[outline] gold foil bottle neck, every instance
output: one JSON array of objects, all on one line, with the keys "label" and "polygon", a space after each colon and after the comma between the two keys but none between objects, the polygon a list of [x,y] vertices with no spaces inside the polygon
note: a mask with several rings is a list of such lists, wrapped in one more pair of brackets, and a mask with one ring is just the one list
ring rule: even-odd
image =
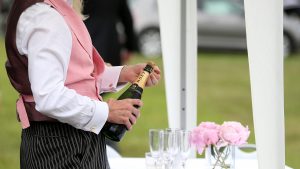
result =
[{"label": "gold foil bottle neck", "polygon": [[151,72],[153,71],[153,66],[154,68],[155,64],[154,62],[148,62],[145,68],[144,67],[144,71],[140,73],[138,77],[134,82],[134,84],[136,84],[140,87],[144,89],[144,88],[149,77]]}]

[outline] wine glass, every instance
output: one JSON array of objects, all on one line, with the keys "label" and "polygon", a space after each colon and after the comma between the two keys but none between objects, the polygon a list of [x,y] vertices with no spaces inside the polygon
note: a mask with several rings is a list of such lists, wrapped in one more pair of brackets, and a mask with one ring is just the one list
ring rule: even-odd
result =
[{"label": "wine glass", "polygon": [[162,146],[163,142],[162,144],[163,138],[163,130],[159,129],[150,129],[149,132],[149,145],[151,154],[153,157],[157,157],[161,156],[162,152],[162,148],[163,144]]},{"label": "wine glass", "polygon": [[179,136],[179,156],[182,168],[184,169],[185,167],[186,161],[190,154],[191,147],[190,138],[191,132],[187,130],[181,130],[178,132]]},{"label": "wine glass", "polygon": [[165,130],[163,134],[163,159],[165,163],[165,167],[166,169],[173,168],[174,166],[174,160],[176,157],[179,151],[179,147],[178,143],[179,143],[177,132],[174,130]]}]

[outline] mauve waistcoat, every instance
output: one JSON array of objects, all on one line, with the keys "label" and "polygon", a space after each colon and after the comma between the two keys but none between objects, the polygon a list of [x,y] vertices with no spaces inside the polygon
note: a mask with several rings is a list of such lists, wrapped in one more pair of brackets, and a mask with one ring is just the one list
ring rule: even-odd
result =
[{"label": "mauve waistcoat", "polygon": [[29,120],[38,121],[49,121],[54,120],[44,115],[36,110],[28,76],[28,61],[26,56],[19,54],[16,44],[16,29],[19,18],[23,11],[32,5],[38,2],[44,2],[50,5],[60,13],[69,27],[72,34],[72,47],[65,85],[67,87],[74,90],[78,93],[84,96],[87,96],[93,99],[101,99],[99,92],[100,83],[99,79],[105,67],[104,62],[93,46],[88,32],[82,20],[64,0],[15,0],[10,12],[8,20],[8,28],[6,34],[5,41],[7,56],[6,68],[8,76],[12,85],[21,94],[17,102],[17,111],[23,128],[30,127]]}]

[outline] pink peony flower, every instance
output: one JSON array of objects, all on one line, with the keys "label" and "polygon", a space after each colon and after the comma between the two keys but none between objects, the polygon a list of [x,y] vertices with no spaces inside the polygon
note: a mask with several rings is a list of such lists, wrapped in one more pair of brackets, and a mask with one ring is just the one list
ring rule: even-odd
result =
[{"label": "pink peony flower", "polygon": [[190,140],[191,144],[196,146],[197,149],[199,154],[202,154],[203,150],[208,146],[214,144],[216,144],[219,140],[218,132],[219,134],[220,125],[216,124],[212,122],[201,122],[200,125],[192,130]]},{"label": "pink peony flower", "polygon": [[242,126],[239,122],[225,122],[221,125],[220,129],[219,136],[224,145],[229,145],[227,144],[234,145],[241,145],[247,143],[247,140],[250,134],[250,132],[247,125],[247,127]]}]

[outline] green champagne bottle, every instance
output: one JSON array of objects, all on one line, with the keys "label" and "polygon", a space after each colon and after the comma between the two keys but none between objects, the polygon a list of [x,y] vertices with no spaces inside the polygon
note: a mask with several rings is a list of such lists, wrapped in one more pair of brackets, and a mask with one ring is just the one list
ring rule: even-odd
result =
[{"label": "green champagne bottle", "polygon": [[[153,66],[156,65],[152,62],[148,62],[146,66],[143,71],[143,72],[140,73],[138,77],[134,82],[118,99],[119,100],[130,98],[133,99],[141,99],[142,93],[149,76],[153,70]],[[108,139],[119,142],[124,135],[127,129],[127,127],[126,126],[122,124],[118,124],[107,122],[106,122],[102,130],[103,133]],[[137,108],[138,108],[138,106],[134,106]]]}]

